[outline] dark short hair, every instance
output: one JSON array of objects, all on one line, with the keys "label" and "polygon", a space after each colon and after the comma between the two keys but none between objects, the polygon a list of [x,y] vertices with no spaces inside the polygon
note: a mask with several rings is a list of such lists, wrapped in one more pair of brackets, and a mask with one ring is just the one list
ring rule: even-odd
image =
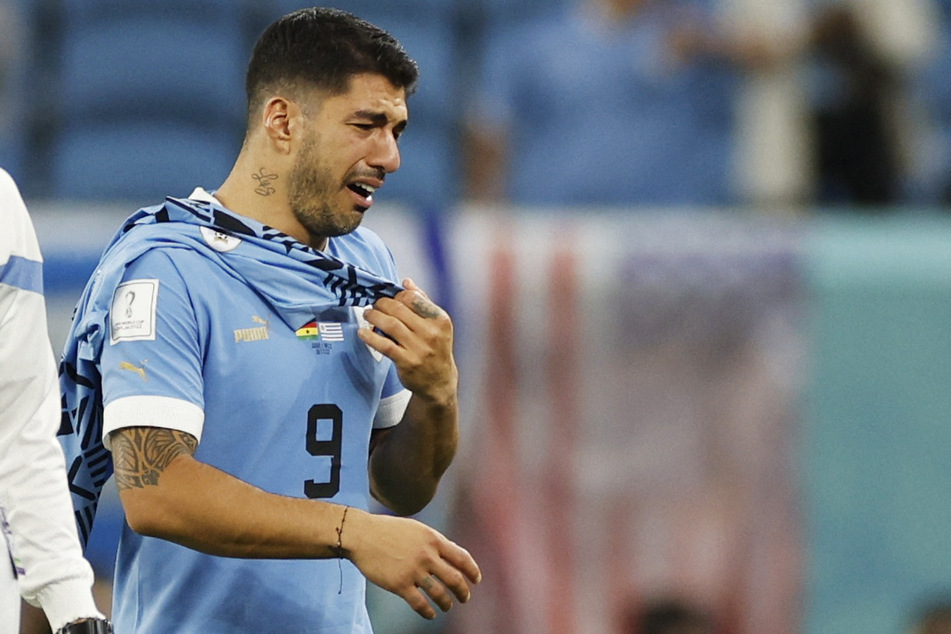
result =
[{"label": "dark short hair", "polygon": [[255,108],[267,92],[276,89],[311,87],[335,95],[347,91],[352,76],[365,73],[380,74],[395,86],[404,89],[408,95],[414,91],[418,77],[418,67],[395,38],[384,30],[345,11],[322,6],[297,10],[282,17],[266,28],[254,47],[246,77],[249,112]]}]

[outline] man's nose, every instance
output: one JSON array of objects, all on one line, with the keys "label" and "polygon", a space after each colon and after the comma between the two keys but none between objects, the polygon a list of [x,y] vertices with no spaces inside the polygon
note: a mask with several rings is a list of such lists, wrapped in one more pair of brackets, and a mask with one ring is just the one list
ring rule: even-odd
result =
[{"label": "man's nose", "polygon": [[400,166],[401,161],[400,152],[396,138],[390,132],[382,132],[374,144],[371,155],[367,156],[367,162],[373,167],[381,168],[387,173],[395,172]]}]

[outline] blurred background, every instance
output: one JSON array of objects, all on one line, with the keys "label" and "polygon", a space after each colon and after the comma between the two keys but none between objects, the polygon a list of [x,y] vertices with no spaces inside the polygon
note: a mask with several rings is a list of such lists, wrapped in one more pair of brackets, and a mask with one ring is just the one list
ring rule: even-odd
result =
[{"label": "blurred background", "polygon": [[[951,103],[951,0],[341,0],[333,4],[386,27],[421,65],[421,86],[409,102],[411,123],[402,139],[403,165],[380,192],[366,222],[385,237],[400,265],[454,315],[462,383],[463,443],[438,497],[420,517],[472,550],[485,578],[468,605],[427,624],[395,597],[371,591],[370,606],[377,633],[872,634],[951,632]],[[294,0],[0,0],[0,163],[22,187],[43,247],[51,339],[61,349],[74,303],[111,234],[133,210],[225,179],[244,132],[243,73],[255,38],[273,19],[305,4]],[[109,484],[87,553],[98,572],[102,607],[108,607],[115,543],[123,516]],[[27,611],[25,632],[42,631]]]}]

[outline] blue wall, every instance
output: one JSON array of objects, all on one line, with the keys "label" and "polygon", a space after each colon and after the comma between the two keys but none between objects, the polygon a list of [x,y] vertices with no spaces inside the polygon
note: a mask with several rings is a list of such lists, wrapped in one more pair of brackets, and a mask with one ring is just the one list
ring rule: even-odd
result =
[{"label": "blue wall", "polygon": [[891,218],[822,220],[812,228],[805,258],[812,292],[809,306],[813,320],[812,358],[814,365],[807,397],[802,461],[807,537],[806,631],[812,634],[884,634],[904,631],[913,610],[923,601],[951,589],[951,220],[941,215]]}]

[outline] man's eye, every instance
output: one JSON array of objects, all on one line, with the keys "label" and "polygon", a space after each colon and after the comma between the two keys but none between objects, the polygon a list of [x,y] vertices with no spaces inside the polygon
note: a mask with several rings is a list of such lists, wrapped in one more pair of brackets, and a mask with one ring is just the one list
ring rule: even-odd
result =
[{"label": "man's eye", "polygon": [[374,125],[370,123],[354,123],[353,125],[359,129],[368,131],[372,129],[373,129]]}]

